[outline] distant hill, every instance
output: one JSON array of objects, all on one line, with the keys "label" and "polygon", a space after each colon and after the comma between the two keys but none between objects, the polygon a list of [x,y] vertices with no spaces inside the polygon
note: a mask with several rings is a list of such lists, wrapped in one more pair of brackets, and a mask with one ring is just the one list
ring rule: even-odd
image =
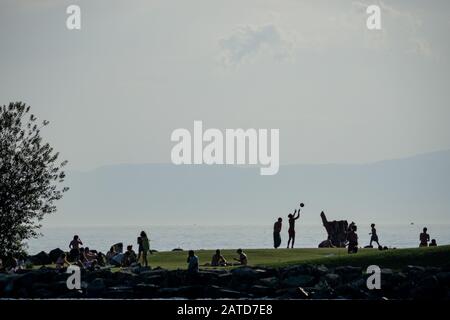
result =
[{"label": "distant hill", "polygon": [[58,212],[44,222],[51,225],[111,225],[206,224],[212,225],[261,224],[272,223],[277,216],[284,217],[302,201],[306,204],[302,219],[304,223],[320,223],[319,212],[324,209],[329,219],[346,219],[358,222],[399,223],[450,223],[450,151],[443,151],[406,158],[359,165],[293,165],[281,166],[278,174],[274,176],[259,176],[259,168],[245,168],[230,166],[177,166],[169,164],[113,165],[86,172],[69,172],[67,182],[71,189],[60,203]]}]

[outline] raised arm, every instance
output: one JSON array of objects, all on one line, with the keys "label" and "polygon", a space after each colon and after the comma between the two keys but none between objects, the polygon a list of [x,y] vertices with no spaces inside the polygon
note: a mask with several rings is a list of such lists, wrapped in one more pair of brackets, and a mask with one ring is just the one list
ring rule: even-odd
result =
[{"label": "raised arm", "polygon": [[300,209],[297,210],[299,211],[295,210],[297,211],[297,215],[295,218],[295,211],[294,214],[294,219],[297,220],[300,216]]}]

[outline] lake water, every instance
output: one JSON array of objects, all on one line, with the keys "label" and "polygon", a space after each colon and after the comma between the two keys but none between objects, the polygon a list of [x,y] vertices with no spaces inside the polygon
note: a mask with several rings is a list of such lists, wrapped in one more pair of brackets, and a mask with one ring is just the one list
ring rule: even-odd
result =
[{"label": "lake water", "polygon": [[[151,241],[151,248],[161,251],[171,250],[175,248],[192,249],[227,249],[240,247],[245,248],[272,248],[272,226],[197,226],[125,226],[103,227],[50,227],[41,229],[43,237],[30,240],[28,244],[30,255],[42,251],[49,251],[58,247],[64,250],[68,250],[68,245],[74,234],[78,234],[84,245],[94,249],[106,252],[113,243],[121,242],[125,245],[132,244],[137,249],[136,240],[140,231],[145,229]],[[417,247],[419,243],[418,238],[423,226],[415,225],[376,225],[381,245],[398,248]],[[295,247],[316,248],[319,243],[326,238],[326,231],[322,225],[307,225],[299,224],[295,227],[297,231]],[[427,225],[431,237],[437,240],[438,245],[450,244],[450,225]],[[358,225],[359,245],[366,246],[370,240],[370,226]],[[287,230],[284,225],[282,236],[282,247],[286,245],[287,237]]]}]

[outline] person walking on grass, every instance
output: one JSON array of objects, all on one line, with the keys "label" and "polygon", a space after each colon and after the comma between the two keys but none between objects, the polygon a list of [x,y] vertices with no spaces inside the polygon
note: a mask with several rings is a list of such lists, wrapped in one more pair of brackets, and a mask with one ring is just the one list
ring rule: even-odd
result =
[{"label": "person walking on grass", "polygon": [[373,222],[371,225],[371,233],[368,234],[371,235],[370,244],[370,246],[372,246],[372,242],[376,242],[379,248],[380,246],[379,241],[377,233],[375,226],[375,225]]}]

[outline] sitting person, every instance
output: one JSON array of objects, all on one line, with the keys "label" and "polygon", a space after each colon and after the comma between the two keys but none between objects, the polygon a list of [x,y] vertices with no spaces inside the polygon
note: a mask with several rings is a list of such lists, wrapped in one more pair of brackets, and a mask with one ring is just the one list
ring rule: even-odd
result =
[{"label": "sitting person", "polygon": [[122,266],[127,267],[132,265],[132,264],[137,262],[137,256],[135,252],[132,248],[132,244],[127,246],[127,250],[124,254],[122,262]]},{"label": "sitting person", "polygon": [[97,264],[102,267],[106,266],[107,262],[106,255],[105,256],[102,252],[98,252],[97,255]]},{"label": "sitting person", "polygon": [[193,273],[198,273],[199,269],[199,260],[194,251],[192,250],[190,250],[188,254],[187,262],[188,264],[188,273],[195,274]]},{"label": "sitting person", "polygon": [[227,265],[227,261],[225,259],[221,254],[221,251],[218,249],[217,249],[215,254],[212,257],[211,262],[211,266],[225,266]]},{"label": "sitting person", "polygon": [[97,254],[89,249],[87,246],[84,250],[84,252],[85,256],[88,261],[93,261],[97,259]]},{"label": "sitting person", "polygon": [[67,259],[67,257],[66,253],[62,253],[58,258],[56,261],[56,269],[61,269],[65,267],[70,265],[70,263]]},{"label": "sitting person", "polygon": [[430,245],[429,243],[430,248],[432,246],[437,246],[437,244],[436,239],[432,239]]},{"label": "sitting person", "polygon": [[240,258],[234,258],[238,263],[238,265],[247,265],[248,261],[247,259],[247,255],[244,253],[242,249],[238,249],[236,252],[238,253],[239,257]]}]

